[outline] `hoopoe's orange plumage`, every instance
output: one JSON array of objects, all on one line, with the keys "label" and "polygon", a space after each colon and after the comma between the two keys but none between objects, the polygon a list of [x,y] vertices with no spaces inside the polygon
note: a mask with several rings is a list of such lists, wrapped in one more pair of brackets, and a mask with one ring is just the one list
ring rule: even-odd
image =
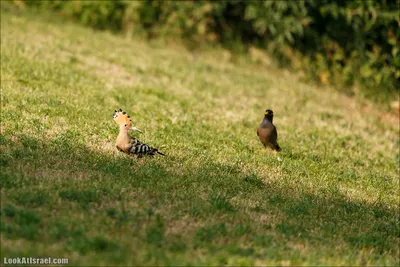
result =
[{"label": "hoopoe's orange plumage", "polygon": [[130,155],[134,154],[140,157],[144,155],[149,155],[153,156],[156,154],[165,155],[157,150],[159,149],[154,148],[142,143],[134,137],[130,136],[128,132],[131,130],[142,132],[140,130],[132,125],[132,121],[130,117],[127,113],[119,109],[119,111],[115,110],[113,116],[114,121],[120,126],[120,130],[116,142],[116,146],[118,150],[125,153]]}]

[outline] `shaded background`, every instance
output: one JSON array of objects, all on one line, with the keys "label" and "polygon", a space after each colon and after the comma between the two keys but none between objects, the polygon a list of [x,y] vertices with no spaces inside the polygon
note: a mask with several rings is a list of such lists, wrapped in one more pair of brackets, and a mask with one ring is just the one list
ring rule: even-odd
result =
[{"label": "shaded background", "polygon": [[131,36],[142,36],[148,38],[180,39],[192,49],[214,44],[220,44],[236,52],[246,52],[251,46],[267,50],[277,61],[279,65],[300,70],[305,74],[305,78],[323,84],[329,84],[351,95],[358,93],[378,101],[393,100],[393,96],[398,94],[400,86],[399,27],[399,1],[393,0],[371,1],[198,1],[161,1],[157,0],[137,1],[68,1],[55,0],[51,1],[15,1],[16,5],[55,10],[61,15],[97,29],[105,29]]}]

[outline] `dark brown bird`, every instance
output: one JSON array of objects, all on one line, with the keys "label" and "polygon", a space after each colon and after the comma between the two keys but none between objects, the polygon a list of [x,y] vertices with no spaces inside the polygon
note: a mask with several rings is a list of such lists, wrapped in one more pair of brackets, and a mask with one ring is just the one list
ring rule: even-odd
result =
[{"label": "dark brown bird", "polygon": [[264,118],[261,123],[257,129],[257,134],[260,140],[264,146],[265,148],[269,147],[274,151],[274,155],[276,158],[276,152],[281,150],[279,144],[278,146],[277,140],[278,136],[276,127],[273,124],[273,111],[269,109],[265,110],[265,114]]}]

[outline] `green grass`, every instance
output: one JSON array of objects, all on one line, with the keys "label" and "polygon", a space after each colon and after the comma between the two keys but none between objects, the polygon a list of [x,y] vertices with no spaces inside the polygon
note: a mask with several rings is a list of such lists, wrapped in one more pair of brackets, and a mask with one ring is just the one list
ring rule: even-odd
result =
[{"label": "green grass", "polygon": [[[380,111],[378,106],[361,99],[350,98],[328,88],[323,89],[305,84],[295,74],[251,62],[246,56],[230,56],[227,52],[217,48],[192,54],[179,46],[130,39],[81,27],[51,15],[41,16],[11,9],[2,2],[1,23],[1,236],[1,257],[67,257],[71,265],[300,265],[399,265],[399,134],[398,116]],[[137,138],[167,153],[166,157],[135,159],[118,152],[113,144],[119,129],[112,119],[113,110],[121,107],[130,114],[136,126],[146,132]],[[265,152],[255,132],[266,108],[273,108],[283,162],[276,161],[270,151]]]}]

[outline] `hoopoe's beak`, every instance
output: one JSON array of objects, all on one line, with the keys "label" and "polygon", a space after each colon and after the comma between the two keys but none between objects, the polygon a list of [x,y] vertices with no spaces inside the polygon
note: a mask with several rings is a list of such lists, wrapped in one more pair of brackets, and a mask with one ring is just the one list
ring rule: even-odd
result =
[{"label": "hoopoe's beak", "polygon": [[130,130],[140,132],[138,133],[142,133],[142,131],[136,127],[132,126]]}]

